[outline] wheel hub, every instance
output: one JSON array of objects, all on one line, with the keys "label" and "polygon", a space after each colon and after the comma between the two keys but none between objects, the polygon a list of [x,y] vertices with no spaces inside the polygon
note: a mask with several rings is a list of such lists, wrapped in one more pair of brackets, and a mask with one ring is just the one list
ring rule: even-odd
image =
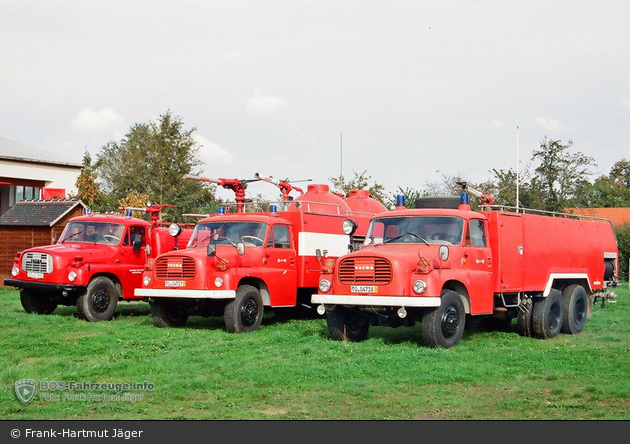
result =
[{"label": "wheel hub", "polygon": [[254,300],[250,299],[243,304],[241,311],[241,319],[244,326],[250,327],[254,325],[257,319],[258,313],[258,307]]},{"label": "wheel hub", "polygon": [[104,290],[100,290],[95,293],[93,297],[94,309],[98,312],[102,312],[106,311],[110,304],[110,297],[108,292]]},{"label": "wheel hub", "polygon": [[453,337],[457,332],[458,327],[459,323],[459,317],[457,311],[454,307],[449,307],[445,312],[443,318],[442,317],[441,330],[444,338],[449,339]]}]

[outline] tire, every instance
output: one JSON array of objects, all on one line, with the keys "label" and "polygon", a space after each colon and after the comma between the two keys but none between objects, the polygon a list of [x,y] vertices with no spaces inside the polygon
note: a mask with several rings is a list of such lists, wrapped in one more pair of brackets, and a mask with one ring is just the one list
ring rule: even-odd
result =
[{"label": "tire", "polygon": [[77,308],[80,315],[85,319],[91,322],[103,321],[112,319],[117,307],[117,303],[120,297],[120,292],[114,283],[108,277],[100,276],[93,279],[88,285],[87,292],[77,299]]},{"label": "tire", "polygon": [[528,297],[518,309],[517,318],[517,330],[520,336],[527,337],[533,337],[532,324],[532,315],[533,307],[532,298]]},{"label": "tire", "polygon": [[548,297],[535,299],[533,304],[532,321],[532,330],[534,338],[543,339],[549,339],[557,336],[561,329],[563,321],[564,313],[562,294],[557,289],[552,289]]},{"label": "tire", "polygon": [[47,315],[53,313],[58,304],[56,298],[48,294],[35,292],[35,291],[24,289],[20,292],[20,300],[23,307],[27,313],[31,313]]},{"label": "tire", "polygon": [[562,333],[573,334],[579,334],[584,328],[587,321],[588,313],[588,298],[584,287],[580,285],[571,285],[564,290],[562,296],[563,301],[564,315],[561,330]]},{"label": "tire", "polygon": [[238,288],[235,299],[226,305],[224,315],[224,319],[226,330],[231,333],[245,333],[254,331],[258,329],[262,320],[264,307],[262,297],[258,289],[250,285],[243,285]]},{"label": "tire", "polygon": [[160,300],[150,302],[152,316],[155,326],[162,328],[174,328],[183,327],[186,323],[188,318],[188,314],[171,302]]},{"label": "tire", "polygon": [[332,339],[340,341],[360,342],[364,341],[367,337],[369,329],[369,321],[368,317],[362,314],[358,310],[354,310],[344,306],[337,305],[330,311],[326,311],[326,319],[329,332]]},{"label": "tire", "polygon": [[465,329],[466,317],[463,303],[459,294],[454,291],[447,291],[442,294],[440,307],[438,307],[425,311],[421,319],[422,337],[424,344],[432,348],[449,348],[458,344],[462,337]]},{"label": "tire", "polygon": [[415,202],[415,209],[426,208],[454,209],[458,209],[460,201],[459,196],[425,196],[418,198]]}]

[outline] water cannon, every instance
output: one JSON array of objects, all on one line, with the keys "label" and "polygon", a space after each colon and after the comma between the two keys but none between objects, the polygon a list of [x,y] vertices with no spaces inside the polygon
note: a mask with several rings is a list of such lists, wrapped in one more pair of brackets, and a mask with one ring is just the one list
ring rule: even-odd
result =
[{"label": "water cannon", "polygon": [[[290,201],[289,193],[293,190],[297,190],[300,194],[304,194],[304,191],[300,188],[293,186],[288,179],[282,181],[269,176],[266,176],[255,172],[255,177],[260,180],[270,183],[277,186],[280,190],[283,196],[283,201]],[[310,181],[313,179],[308,179],[304,181]]]},{"label": "water cannon", "polygon": [[123,206],[119,207],[122,214],[128,217],[131,217],[131,211],[139,211],[144,212],[150,215],[151,224],[153,228],[157,228],[159,225],[159,216],[161,212],[164,208],[176,208],[176,205],[162,204],[158,205],[156,204],[152,204],[149,202],[147,207],[143,208],[133,207],[125,207]]},{"label": "water cannon", "polygon": [[457,182],[457,184],[462,191],[470,194],[476,197],[481,201],[482,205],[493,205],[494,199],[492,195],[487,192],[483,192],[475,189],[471,187],[465,182]]},{"label": "water cannon", "polygon": [[243,180],[237,179],[229,179],[223,178],[215,179],[185,174],[182,178],[189,180],[195,180],[205,182],[213,183],[226,189],[234,191],[235,195],[235,200],[237,204],[237,212],[241,213],[243,210],[243,204],[245,201],[245,190],[249,182],[257,181],[258,179]]}]

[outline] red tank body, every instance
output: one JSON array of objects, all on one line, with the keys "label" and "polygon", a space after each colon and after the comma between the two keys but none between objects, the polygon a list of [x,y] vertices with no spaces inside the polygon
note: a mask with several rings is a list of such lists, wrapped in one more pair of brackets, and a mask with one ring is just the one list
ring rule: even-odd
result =
[{"label": "red tank body", "polygon": [[564,214],[543,214],[521,209],[517,212],[485,205],[482,211],[471,211],[466,201],[456,208],[426,208],[393,211],[373,217],[362,249],[339,257],[334,265],[322,268],[318,293],[312,295],[312,304],[319,304],[318,313],[325,314],[331,336],[336,339],[364,340],[370,325],[409,326],[421,321],[424,342],[433,347],[451,347],[459,342],[467,319],[476,323],[482,320],[507,325],[516,317],[518,330],[522,335],[543,338],[553,337],[560,332],[580,333],[591,312],[590,300],[597,296],[610,297],[609,288],[616,286],[618,271],[618,247],[611,221],[584,217],[578,219]]}]

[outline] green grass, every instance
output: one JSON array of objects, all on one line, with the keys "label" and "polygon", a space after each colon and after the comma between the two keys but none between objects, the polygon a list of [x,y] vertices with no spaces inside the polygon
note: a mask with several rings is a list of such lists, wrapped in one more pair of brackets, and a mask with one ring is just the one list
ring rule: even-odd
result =
[{"label": "green grass", "polygon": [[[184,329],[159,329],[153,325],[148,304],[141,302],[121,303],[115,320],[91,324],[76,317],[75,307],[60,307],[49,316],[26,314],[20,304],[17,290],[0,289],[1,373],[0,416],[6,420],[124,420],[128,419],[315,420],[412,420],[422,419],[469,420],[630,420],[630,292],[626,283],[618,292],[617,303],[608,303],[604,309],[597,304],[582,334],[562,335],[548,341],[525,338],[514,332],[467,332],[458,346],[447,350],[426,348],[421,344],[419,327],[397,329],[372,327],[365,343],[347,343],[330,340],[324,319],[280,321],[266,315],[260,330],[247,334],[226,334],[221,318],[191,318]],[[108,383],[150,382],[156,389],[132,394],[144,395],[140,401],[44,400],[41,389],[27,406],[21,403],[14,393],[14,382],[20,380]],[[85,392],[64,390],[56,395],[101,394],[99,390]]]}]

